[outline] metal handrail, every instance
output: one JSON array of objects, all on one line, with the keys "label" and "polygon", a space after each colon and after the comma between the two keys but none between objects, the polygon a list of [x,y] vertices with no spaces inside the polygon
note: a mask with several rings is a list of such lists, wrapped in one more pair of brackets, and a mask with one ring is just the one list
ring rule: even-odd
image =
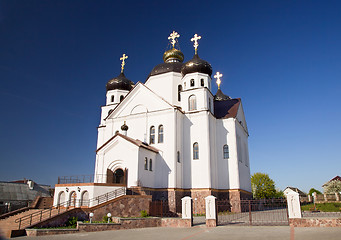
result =
[{"label": "metal handrail", "polygon": [[[119,188],[107,193],[93,198],[88,200],[89,202],[89,206],[95,206],[108,201],[124,195],[126,195],[126,188],[124,187],[120,188]],[[90,203],[97,203],[91,205]]]},{"label": "metal handrail", "polygon": [[[14,222],[19,224],[18,229],[20,230],[21,225],[23,221],[29,220],[30,222],[29,227],[32,223],[32,218],[40,215],[40,221],[42,221],[43,220],[43,214],[48,213],[49,217],[45,218],[44,219],[50,218],[54,209],[58,209],[58,214],[60,213],[61,207],[65,207],[66,211],[69,207],[76,207],[76,201],[72,200],[69,200],[64,202],[57,204],[57,206],[54,206],[48,209],[45,209],[22,217],[15,220],[16,221]],[[89,204],[89,207],[91,202],[98,204],[94,204],[91,206],[95,206],[100,204],[118,197],[126,194],[126,189],[127,188],[124,187],[117,189],[107,193],[88,200]]]},{"label": "metal handrail", "polygon": [[99,174],[91,175],[93,174],[89,174],[87,175],[83,175],[65,176],[59,176],[58,179],[58,184],[62,184],[77,183],[88,183],[99,182],[106,181],[107,175],[105,174]]},{"label": "metal handrail", "polygon": [[18,229],[20,229],[22,222],[29,219],[30,221],[30,226],[32,223],[32,218],[40,215],[40,221],[42,221],[42,218],[43,214],[48,213],[49,213],[49,217],[51,217],[52,211],[52,210],[57,209],[58,209],[58,215],[60,212],[61,206],[70,206],[69,204],[71,200],[69,200],[62,203],[56,204],[58,205],[47,209],[45,209],[41,210],[41,211],[26,215],[22,217],[15,220],[15,223],[19,223]]}]

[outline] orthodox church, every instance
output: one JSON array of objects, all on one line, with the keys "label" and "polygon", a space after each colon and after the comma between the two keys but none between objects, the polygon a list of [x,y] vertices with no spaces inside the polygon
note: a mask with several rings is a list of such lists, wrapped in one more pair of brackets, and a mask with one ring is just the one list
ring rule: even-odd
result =
[{"label": "orthodox church", "polygon": [[98,128],[98,135],[94,179],[94,183],[68,184],[56,184],[54,204],[58,204],[71,198],[71,192],[80,200],[90,199],[123,186],[129,189],[139,189],[153,195],[154,200],[168,200],[173,211],[181,211],[181,197],[190,196],[200,205],[204,206],[204,196],[213,195],[221,199],[238,199],[251,197],[250,168],[248,149],[248,130],[240,98],[233,99],[222,92],[220,88],[220,79],[223,75],[218,72],[213,77],[217,79],[218,90],[214,96],[212,92],[212,67],[208,62],[200,58],[197,51],[199,46],[198,41],[201,37],[196,34],[191,40],[194,44],[195,53],[192,59],[184,63],[184,55],[178,48],[178,42],[179,34],[174,31],[169,35],[170,49],[163,54],[163,63],[156,65],[150,73],[145,83],[139,82],[135,84],[124,75],[125,60],[129,57],[124,54],[121,58],[122,62],[120,74],[106,83],[106,104],[101,109],[101,119]]}]

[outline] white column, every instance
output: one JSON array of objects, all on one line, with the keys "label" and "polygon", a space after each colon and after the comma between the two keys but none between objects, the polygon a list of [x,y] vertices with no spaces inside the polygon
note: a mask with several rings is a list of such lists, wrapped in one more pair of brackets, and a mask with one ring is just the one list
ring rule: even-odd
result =
[{"label": "white column", "polygon": [[192,219],[192,198],[188,196],[185,197],[181,199],[182,201],[182,219]]},{"label": "white column", "polygon": [[302,218],[300,205],[299,194],[295,192],[291,192],[287,194],[287,202],[288,208],[289,218]]},{"label": "white column", "polygon": [[205,198],[206,210],[206,219],[216,219],[216,197],[215,197],[211,195]]}]

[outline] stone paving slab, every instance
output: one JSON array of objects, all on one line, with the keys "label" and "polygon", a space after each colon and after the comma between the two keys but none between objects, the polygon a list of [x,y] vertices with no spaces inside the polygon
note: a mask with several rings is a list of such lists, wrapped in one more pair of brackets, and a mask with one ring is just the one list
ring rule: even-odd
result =
[{"label": "stone paving slab", "polygon": [[72,239],[91,240],[95,239],[118,240],[138,239],[159,240],[159,239],[166,240],[170,239],[189,240],[223,239],[240,240],[250,239],[255,240],[263,240],[267,239],[271,240],[275,239],[282,240],[319,240],[323,239],[334,240],[341,240],[341,228],[291,228],[288,226],[219,226],[215,228],[210,228],[199,226],[196,227],[188,228],[150,228],[96,232],[59,235],[35,237],[19,237],[14,239],[19,240],[47,240]]}]

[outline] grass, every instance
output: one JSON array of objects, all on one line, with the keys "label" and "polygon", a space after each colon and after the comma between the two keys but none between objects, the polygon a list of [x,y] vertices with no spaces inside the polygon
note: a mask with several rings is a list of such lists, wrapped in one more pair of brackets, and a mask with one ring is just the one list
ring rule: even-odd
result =
[{"label": "grass", "polygon": [[[316,210],[318,210],[322,212],[340,212],[341,210],[341,203],[317,203],[316,206]],[[304,211],[312,211],[310,210],[314,209],[314,204],[310,204],[302,206],[301,205],[301,210]]]},{"label": "grass", "polygon": [[34,227],[34,229],[76,229],[76,226],[62,226],[58,227],[48,227],[44,228],[38,227]]}]

